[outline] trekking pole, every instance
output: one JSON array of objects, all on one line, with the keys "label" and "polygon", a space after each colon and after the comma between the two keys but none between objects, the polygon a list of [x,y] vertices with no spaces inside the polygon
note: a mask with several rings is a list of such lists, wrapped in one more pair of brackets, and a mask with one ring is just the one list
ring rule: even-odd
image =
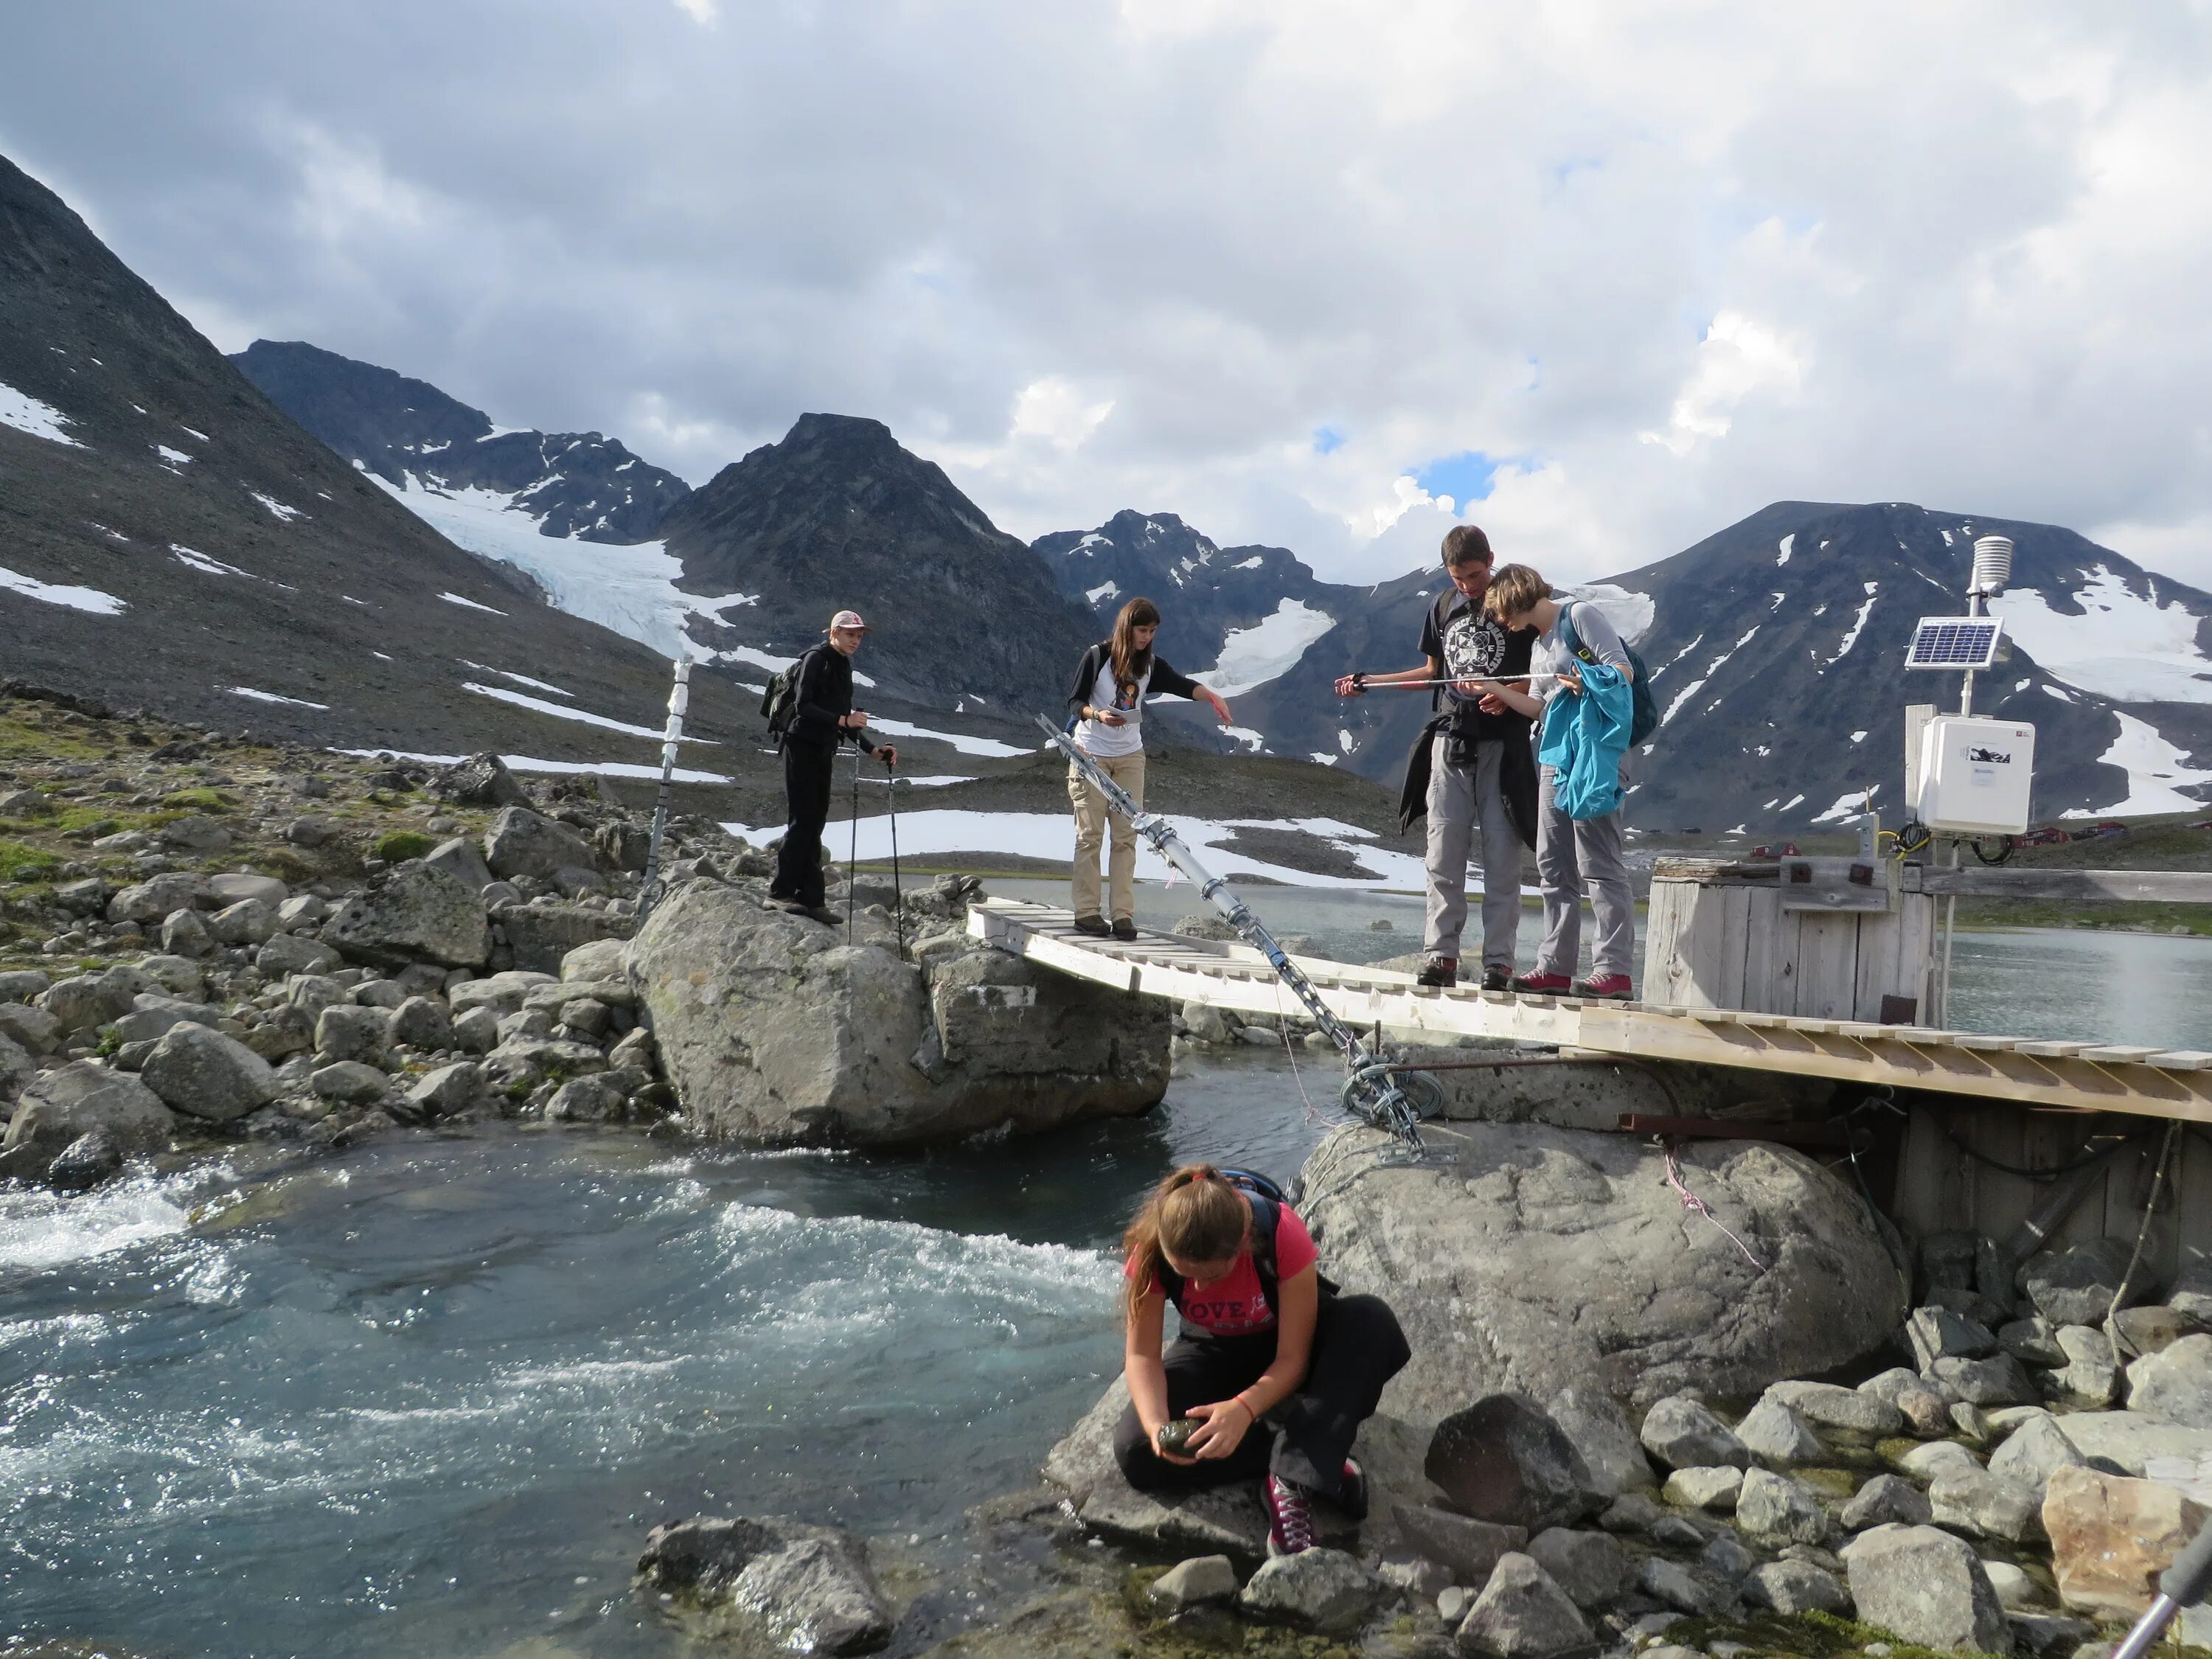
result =
[{"label": "trekking pole", "polygon": [[856,887],[857,839],[859,812],[861,751],[856,740],[854,753],[851,839],[848,852],[848,944],[851,944],[853,937]]},{"label": "trekking pole", "polygon": [[2160,1594],[2112,1655],[2112,1659],[2140,1659],[2164,1632],[2182,1609],[2200,1603],[2212,1587],[2212,1526],[2206,1527],[2197,1536],[2158,1580]]},{"label": "trekking pole", "polygon": [[898,953],[902,961],[907,957],[903,937],[902,908],[902,885],[901,877],[896,831],[896,790],[903,781],[894,774],[887,782],[891,856],[894,877],[894,905]]},{"label": "trekking pole", "polygon": [[647,860],[640,890],[636,921],[641,927],[659,895],[659,867],[669,811],[670,793],[684,715],[688,710],[688,684],[692,664],[687,658],[675,662],[675,679],[668,703],[659,790],[650,831]]}]

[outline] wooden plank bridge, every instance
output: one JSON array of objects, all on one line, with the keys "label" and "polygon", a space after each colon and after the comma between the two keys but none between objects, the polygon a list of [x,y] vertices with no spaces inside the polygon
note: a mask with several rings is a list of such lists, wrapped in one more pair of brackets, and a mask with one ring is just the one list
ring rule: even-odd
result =
[{"label": "wooden plank bridge", "polygon": [[[1414,1039],[1490,1038],[1625,1056],[1722,1066],[2084,1111],[2111,1111],[2212,1123],[2212,1052],[2056,1041],[1710,1007],[1685,1007],[1419,986],[1411,973],[1296,957],[1331,1012],[1349,1024]],[[970,907],[970,934],[1039,965],[1127,991],[1262,1016],[1303,1017],[1304,1010],[1257,951],[1249,946],[1143,931],[1131,942],[1079,933],[1067,910],[1006,899],[983,899]]]}]

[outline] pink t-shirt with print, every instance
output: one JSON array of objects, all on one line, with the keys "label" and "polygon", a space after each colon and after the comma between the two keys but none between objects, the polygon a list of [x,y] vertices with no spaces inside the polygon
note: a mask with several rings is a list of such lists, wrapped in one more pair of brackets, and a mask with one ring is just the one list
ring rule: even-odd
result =
[{"label": "pink t-shirt with print", "polygon": [[[1187,1330],[1214,1336],[1252,1334],[1274,1328],[1278,1320],[1267,1306],[1249,1249],[1240,1251],[1231,1269],[1219,1279],[1203,1285],[1187,1280],[1176,1309]],[[1287,1205],[1276,1206],[1275,1255],[1279,1284],[1315,1265],[1318,1254],[1304,1223]],[[1134,1262],[1125,1265],[1125,1275],[1133,1276]]]}]

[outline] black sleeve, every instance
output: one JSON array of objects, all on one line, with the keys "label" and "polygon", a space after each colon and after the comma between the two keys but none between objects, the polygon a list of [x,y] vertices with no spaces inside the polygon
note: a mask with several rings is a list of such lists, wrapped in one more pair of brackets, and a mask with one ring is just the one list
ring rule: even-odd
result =
[{"label": "black sleeve", "polygon": [[1204,690],[1196,682],[1181,674],[1155,653],[1148,690],[1154,694],[1164,693],[1196,700]]},{"label": "black sleeve", "polygon": [[1079,662],[1068,698],[1070,712],[1078,712],[1089,702],[1102,663],[1102,654],[1107,647],[1095,643],[1086,650]]},{"label": "black sleeve", "polygon": [[1530,672],[1532,651],[1538,633],[1533,627],[1506,630],[1504,656],[1496,678],[1509,679],[1525,678]]},{"label": "black sleeve", "polygon": [[1432,602],[1425,611],[1419,649],[1422,655],[1440,664],[1443,661],[1444,654],[1437,618],[1440,605]]},{"label": "black sleeve", "polygon": [[836,741],[841,735],[839,722],[843,714],[820,701],[825,663],[822,649],[811,649],[801,660],[796,693],[796,707],[791,724],[792,732],[810,739]]}]

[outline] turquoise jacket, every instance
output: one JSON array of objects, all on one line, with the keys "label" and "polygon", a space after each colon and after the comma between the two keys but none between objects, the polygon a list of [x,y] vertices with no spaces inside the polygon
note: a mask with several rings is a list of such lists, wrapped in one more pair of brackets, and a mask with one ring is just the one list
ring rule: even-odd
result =
[{"label": "turquoise jacket", "polygon": [[1618,811],[1624,797],[1620,781],[1620,766],[1629,747],[1633,714],[1632,694],[1628,682],[1609,664],[1577,662],[1584,689],[1580,696],[1561,688],[1547,700],[1537,752],[1538,763],[1555,769],[1553,802],[1575,820],[1600,818]]}]

